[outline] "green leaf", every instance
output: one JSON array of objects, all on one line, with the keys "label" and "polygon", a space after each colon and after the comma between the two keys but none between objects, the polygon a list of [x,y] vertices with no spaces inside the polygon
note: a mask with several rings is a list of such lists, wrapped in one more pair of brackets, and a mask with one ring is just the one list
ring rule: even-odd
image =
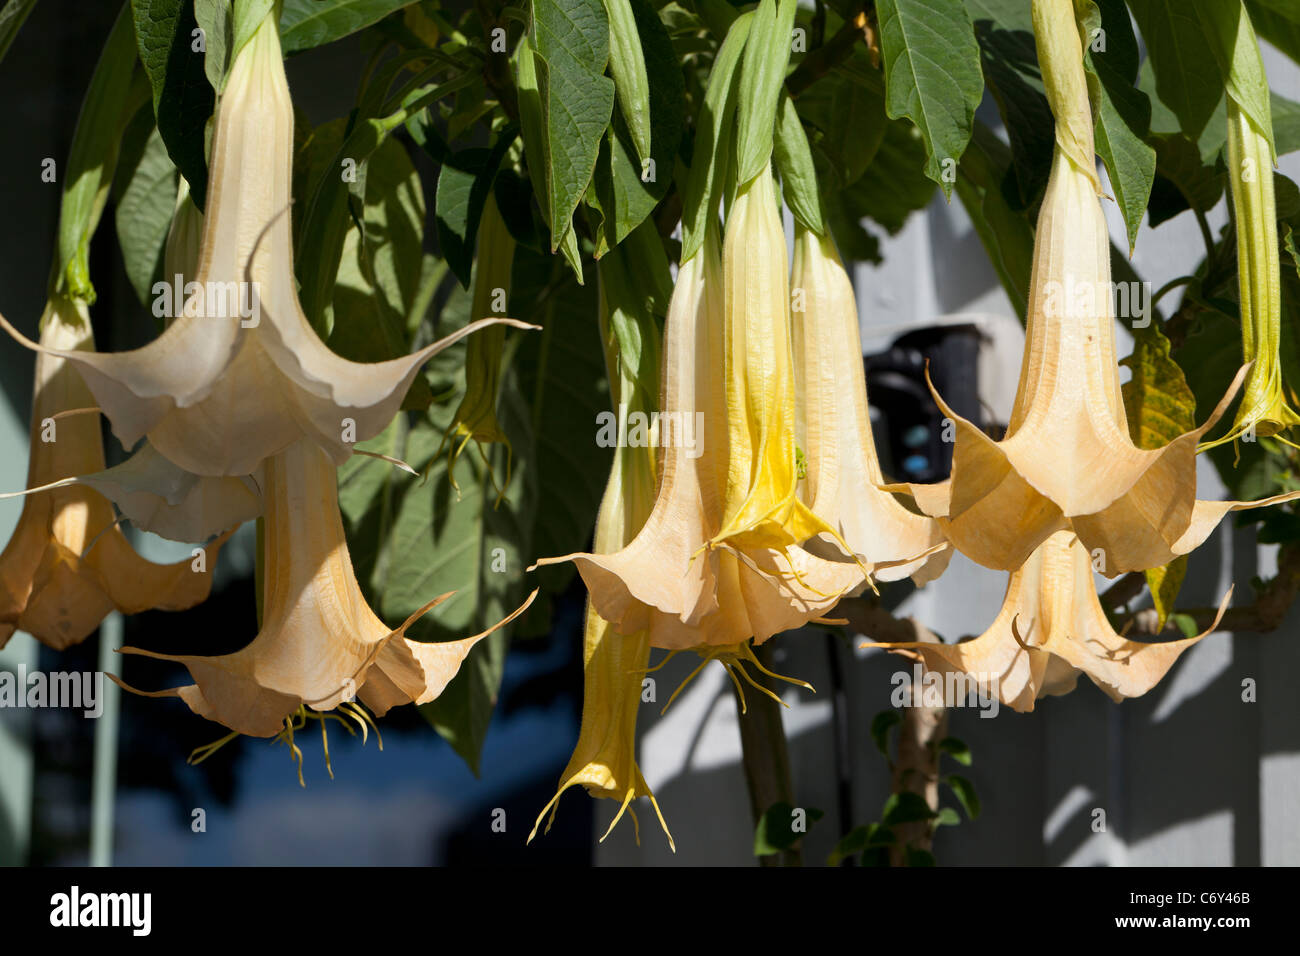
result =
[{"label": "green leaf", "polygon": [[905,849],[904,862],[907,867],[932,867],[937,865],[936,859],[930,851],[909,846]]},{"label": "green leaf", "polygon": [[[362,228],[349,221],[333,296],[329,347],[337,354],[356,362],[379,362],[405,355],[411,350],[406,330],[411,324],[410,315],[420,297],[424,264],[423,241],[426,206],[420,179],[402,143],[388,139],[369,160]],[[336,142],[342,133],[340,120],[317,133]],[[419,378],[414,387],[428,386]]]},{"label": "green leaf", "polygon": [[603,142],[588,200],[600,214],[602,222],[596,245],[597,258],[621,242],[646,219],[669,190],[686,112],[682,71],[670,38],[647,0],[629,0],[644,48],[644,58],[650,69],[649,106],[653,132],[653,146],[649,164],[637,160],[638,152],[622,116],[615,116]]},{"label": "green leaf", "polygon": [[284,0],[280,21],[282,48],[286,56],[336,41],[368,27],[397,10],[412,4],[417,0]]},{"label": "green leaf", "polygon": [[945,781],[959,801],[967,815],[968,819],[973,820],[979,817],[981,810],[981,805],[972,783],[966,778],[955,774],[945,777]]},{"label": "green leaf", "polygon": [[1272,92],[1270,97],[1272,112],[1272,122],[1276,152],[1280,156],[1300,149],[1300,104]]},{"label": "green leaf", "polygon": [[[604,0],[610,27],[610,70],[622,116],[631,137],[637,161],[652,157],[651,147],[652,141],[650,87],[638,20],[630,0]],[[663,26],[655,15],[654,21],[662,32]]]},{"label": "green leaf", "polygon": [[[1149,449],[1162,447],[1195,427],[1196,398],[1188,384],[1182,369],[1170,356],[1170,342],[1154,324],[1144,329],[1134,329],[1134,351],[1120,363],[1132,371],[1131,379],[1122,386],[1123,396],[1131,437],[1140,448]],[[1145,574],[1162,627],[1171,611],[1186,572],[1186,556],[1182,556],[1165,566],[1147,570]]]},{"label": "green leaf", "polygon": [[889,754],[889,732],[896,726],[902,723],[902,716],[897,710],[892,709],[878,712],[873,718],[870,727],[870,735],[878,750],[888,758]]},{"label": "green leaf", "polygon": [[949,736],[940,740],[937,745],[938,749],[941,753],[946,754],[965,766],[970,766],[972,762],[972,755],[968,746],[958,738]]},{"label": "green leaf", "polygon": [[[524,126],[525,140],[532,162],[543,162],[545,208],[552,235],[551,248],[555,251],[572,227],[572,216],[592,178],[604,133],[612,115],[615,84],[603,74],[609,57],[609,25],[602,0],[539,0],[534,5],[533,33],[537,93],[540,106],[542,149],[539,155],[529,136],[529,123]],[[576,247],[565,254],[572,256]]]},{"label": "green leaf", "polygon": [[696,254],[702,245],[706,230],[715,226],[724,181],[731,154],[731,130],[734,119],[738,82],[738,70],[754,16],[747,13],[736,19],[731,25],[715,59],[696,132],[690,171],[685,190],[682,221],[683,243],[681,261],[686,262]]},{"label": "green leaf", "polygon": [[857,182],[840,193],[839,202],[846,211],[859,218],[868,216],[892,235],[900,232],[912,213],[927,206],[934,194],[935,184],[923,171],[926,153],[922,138],[915,127],[903,120],[890,123],[872,164]]},{"label": "green leaf", "polygon": [[137,84],[131,20],[124,5],[97,63],[79,113],[66,166],[59,179],[65,184],[61,197],[57,255],[50,280],[53,288],[93,303],[96,294],[90,282],[88,257],[90,241],[97,227],[114,177],[123,130],[147,95],[142,85]]},{"label": "green leaf", "polygon": [[791,98],[783,93],[775,136],[774,155],[777,168],[780,172],[784,198],[794,216],[803,227],[819,235],[825,232],[816,174],[808,141],[801,121]]},{"label": "green leaf", "polygon": [[934,818],[939,814],[929,806],[924,797],[912,791],[902,791],[890,795],[883,809],[882,821],[887,827],[929,820]]},{"label": "green leaf", "polygon": [[1141,448],[1150,449],[1162,447],[1195,427],[1196,399],[1180,366],[1170,356],[1170,343],[1161,330],[1153,324],[1141,329],[1134,327],[1134,350],[1119,364],[1130,369],[1132,377],[1121,387],[1132,441]]},{"label": "green leaf", "polygon": [[1213,209],[1223,195],[1225,183],[1223,164],[1217,160],[1207,164],[1198,145],[1181,134],[1160,134],[1150,137],[1156,148],[1157,162],[1157,175],[1154,182],[1148,212],[1150,225],[1154,227],[1190,208],[1203,212]]},{"label": "green leaf", "polygon": [[[826,117],[819,124],[823,132],[820,146],[830,160],[832,173],[839,178],[841,187],[852,186],[869,167],[880,147],[890,124],[886,114],[884,97],[881,91],[870,89],[850,78],[842,78],[833,88]],[[803,116],[809,116],[805,106],[806,95],[800,99]]]},{"label": "green leaf", "polygon": [[1268,83],[1259,46],[1248,15],[1240,0],[1200,0],[1190,8],[1200,19],[1204,35],[1209,41],[1226,84],[1226,93],[1266,136],[1272,150],[1273,141]]},{"label": "green leaf", "polygon": [[886,78],[886,108],[890,118],[908,117],[922,133],[927,150],[926,175],[941,186],[946,196],[951,196],[956,167],[970,139],[974,114],[982,97],[984,85],[979,48],[971,19],[960,0],[879,0],[877,10]]},{"label": "green leaf", "polygon": [[1001,187],[1007,178],[1012,162],[1010,150],[985,126],[977,121],[974,137],[960,164],[957,191],[1009,299],[1023,324],[1027,319],[1028,293],[1032,271],[1034,230],[1026,216],[1012,210]]},{"label": "green leaf", "polygon": [[1123,0],[1091,0],[1087,3],[1088,15],[1084,20],[1088,37],[1098,37],[1085,48],[1090,93],[1097,105],[1096,148],[1106,166],[1119,208],[1124,218],[1131,253],[1149,200],[1156,167],[1156,150],[1145,141],[1150,131],[1151,105],[1147,95],[1133,85],[1139,70],[1138,48]]},{"label": "green leaf", "polygon": [[[452,400],[438,404],[408,427],[404,415],[364,448],[403,459],[419,470],[429,465],[429,480],[425,484],[381,461],[357,456],[340,468],[340,503],[347,521],[349,544],[357,574],[378,615],[391,622],[399,621],[436,595],[455,590],[455,594],[411,627],[407,635],[416,640],[439,641],[463,638],[490,627],[520,605],[529,583],[524,570],[531,552],[527,517],[535,511],[530,465],[533,456],[517,456],[503,500],[498,507],[487,466],[475,455],[462,455],[455,466],[459,495],[450,485],[446,455],[433,458],[454,412],[458,390],[452,389]],[[419,709],[476,774],[482,746],[496,701],[508,639],[503,629],[477,644],[440,698]],[[530,448],[527,412],[513,375],[506,374],[502,387],[500,419],[516,448]],[[434,358],[435,375],[463,379],[464,346],[456,346]],[[469,296],[458,289],[442,318],[446,327],[460,327],[468,318]],[[492,445],[491,451],[497,475],[505,475],[503,447]],[[505,573],[492,570],[496,559],[504,560]]]},{"label": "green leaf", "polygon": [[205,47],[204,58],[205,73],[215,92],[220,93],[224,86],[225,77],[229,68],[228,54],[232,40],[232,21],[231,0],[195,0],[194,5],[195,16],[198,27],[203,30]]},{"label": "green leaf", "polygon": [[809,828],[824,816],[821,810],[814,808],[799,809],[785,802],[777,802],[768,808],[760,818],[756,827],[754,841],[754,856],[766,856],[782,852],[789,849],[804,836],[806,832],[794,830],[795,822],[801,820],[804,828]]},{"label": "green leaf", "polygon": [[1246,6],[1253,25],[1258,34],[1296,62],[1300,64],[1300,10],[1289,0],[1246,0]]},{"label": "green leaf", "polygon": [[1173,609],[1187,571],[1188,554],[1179,556],[1165,566],[1149,569],[1144,572],[1147,583],[1152,595],[1154,606],[1158,616],[1157,632],[1163,628]]},{"label": "green leaf", "polygon": [[215,93],[207,77],[204,54],[194,51],[196,24],[194,5],[183,0],[131,0],[139,56],[152,86],[154,108],[159,130],[170,157],[190,185],[191,198],[200,210],[204,209],[207,180],[205,129],[215,105]]},{"label": "green leaf", "polygon": [[7,0],[3,8],[0,8],[0,61],[1,63],[25,21],[35,6],[37,0]]},{"label": "green leaf", "polygon": [[1011,147],[1012,174],[1005,195],[1009,209],[1018,212],[1033,208],[1046,185],[1054,149],[1054,123],[1039,72],[1030,5],[1019,0],[966,0],[966,7],[973,21],[988,87],[998,107]]},{"label": "green leaf", "polygon": [[440,248],[444,258],[463,286],[468,289],[476,246],[477,230],[484,206],[493,187],[498,169],[506,152],[516,139],[517,127],[511,126],[501,133],[492,149],[475,148],[460,151],[445,158],[439,174],[435,204]]},{"label": "green leaf", "polygon": [[123,145],[114,189],[115,203],[115,226],[127,276],[141,304],[148,305],[152,298],[152,287],[160,272],[165,244],[175,207],[177,191],[176,172],[154,123],[152,111],[148,106],[138,111],[123,137]]},{"label": "green leaf", "polygon": [[737,187],[744,185],[760,174],[771,158],[776,117],[792,46],[792,28],[798,0],[760,0],[746,41],[739,78],[737,106],[737,133],[735,151]]},{"label": "green leaf", "polygon": [[954,826],[960,824],[960,816],[956,811],[949,807],[942,807],[939,812],[934,822],[935,827],[944,826]]},{"label": "green leaf", "polygon": [[1205,26],[1192,4],[1179,0],[1128,0],[1128,4],[1140,29],[1154,73],[1158,97],[1179,119],[1183,133],[1191,139],[1198,139],[1223,96],[1225,78],[1216,58],[1214,39],[1206,35]]},{"label": "green leaf", "polygon": [[[544,328],[522,336],[515,362],[521,390],[528,399],[532,413],[533,455],[538,491],[532,531],[534,557],[566,554],[589,548],[597,511],[611,467],[614,450],[598,446],[593,440],[575,440],[575,436],[592,436],[596,415],[610,407],[610,395],[605,373],[605,361],[598,321],[598,294],[595,285],[579,286],[549,257],[517,249],[511,297],[514,315],[526,315]],[[542,567],[531,575],[544,591],[528,619],[542,622],[549,621],[548,595],[563,591],[576,573],[572,563]]]}]

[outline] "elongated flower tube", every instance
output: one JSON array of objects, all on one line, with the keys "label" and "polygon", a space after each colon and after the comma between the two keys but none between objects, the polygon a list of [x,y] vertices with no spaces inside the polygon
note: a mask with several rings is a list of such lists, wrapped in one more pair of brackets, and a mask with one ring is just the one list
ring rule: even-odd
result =
[{"label": "elongated flower tube", "polygon": [[[510,445],[496,415],[505,340],[505,326],[495,325],[470,338],[466,353],[466,391],[449,427],[447,438],[452,444],[448,475],[454,475],[455,461],[468,443],[505,443],[509,457]],[[470,320],[486,319],[504,308],[510,288],[515,243],[502,218],[493,195],[489,193],[478,228],[477,247]],[[502,489],[509,485],[510,478],[508,465]]]},{"label": "elongated flower tube", "polygon": [[1035,31],[1057,131],[1053,165],[1037,224],[1025,346],[1019,385],[1006,437],[997,443],[934,397],[957,428],[951,477],[938,485],[892,485],[889,490],[912,493],[921,511],[936,518],[954,546],[977,562],[995,569],[1016,570],[1050,534],[1070,528],[1090,552],[1102,552],[1102,572],[1108,576],[1160,566],[1200,545],[1226,511],[1268,505],[1288,497],[1252,502],[1213,502],[1196,500],[1195,455],[1199,439],[1218,421],[1239,386],[1243,373],[1204,424],[1158,449],[1142,450],[1130,438],[1121,392],[1114,342],[1109,237],[1098,199],[1090,113],[1083,74],[1083,54],[1070,0],[1038,0],[1034,5]]},{"label": "elongated flower tube", "polygon": [[[1292,406],[1294,395],[1283,386],[1281,358],[1281,277],[1272,153],[1267,135],[1229,93],[1228,100],[1228,130],[1227,147],[1231,198],[1236,223],[1240,302],[1244,360],[1252,363],[1233,426],[1226,435],[1208,444],[1212,446],[1231,441],[1251,431],[1260,436],[1276,436],[1293,445],[1278,433],[1300,423],[1300,416]],[[1262,90],[1267,103],[1267,84]],[[1242,22],[1250,24],[1243,11]]]},{"label": "elongated flower tube", "polygon": [[[85,639],[109,612],[137,613],[153,608],[182,611],[207,599],[220,540],[207,548],[202,561],[188,559],[172,565],[159,565],[141,558],[122,534],[109,501],[90,487],[66,486],[26,498],[15,533],[0,556],[0,647],[20,628],[51,648],[62,650]],[[98,416],[84,413],[94,402],[74,367],[56,354],[39,354],[36,365],[28,481],[31,486],[47,485],[76,474],[103,472],[105,461]],[[50,350],[74,350],[94,348],[85,304],[59,296],[50,301],[41,321],[41,340]]]},{"label": "elongated flower tube", "polygon": [[[607,837],[626,811],[631,813],[639,843],[639,825],[629,805],[640,796],[648,798],[672,847],[673,841],[656,800],[636,763],[636,723],[641,700],[643,678],[648,669],[651,636],[645,631],[624,635],[600,617],[589,600],[584,619],[584,693],[579,738],[570,761],[562,773],[557,793],[543,809],[528,839],[531,843],[549,810],[548,832],[564,791],[581,784],[593,797],[617,800],[620,806],[603,837]],[[617,450],[596,523],[594,546],[596,553],[614,552],[626,545],[643,525],[654,503],[654,449],[621,445]],[[625,432],[627,415],[635,409],[637,386],[625,373],[626,367],[615,352],[607,362],[616,406],[620,411],[620,433]]]},{"label": "elongated flower tube", "polygon": [[[735,648],[752,637],[756,643],[823,616],[844,594],[864,587],[864,572],[854,560],[834,561],[817,557],[795,544],[767,548],[753,540],[792,540],[796,533],[777,519],[782,507],[794,522],[810,512],[797,501],[769,509],[764,524],[745,535],[719,540],[729,502],[729,487],[737,494],[749,491],[744,475],[750,467],[735,466],[739,479],[729,486],[731,472],[725,377],[746,372],[725,362],[721,272],[716,238],[710,229],[698,254],[681,265],[666,320],[659,424],[661,455],[654,508],[641,531],[626,548],[611,554],[576,554],[539,561],[544,564],[573,559],[583,576],[598,614],[624,635],[647,631],[653,646],[673,650]],[[790,458],[775,467],[789,470],[790,482],[796,481],[792,408],[784,441],[769,441]],[[784,362],[792,379],[788,346],[783,355],[770,351],[754,353],[754,364]],[[749,416],[749,405],[744,403],[735,413]],[[748,454],[748,442],[734,453]]]},{"label": "elongated flower tube", "polygon": [[884,648],[924,663],[927,669],[943,674],[959,674],[972,679],[978,687],[1019,712],[1033,711],[1036,700],[1046,695],[1061,695],[1073,690],[1081,672],[1115,701],[1143,695],[1162,679],[1183,652],[1216,629],[1232,593],[1226,594],[1213,624],[1199,636],[1163,643],[1145,643],[1128,640],[1114,631],[1106,617],[1096,592],[1090,555],[1070,531],[1059,531],[1052,534],[1010,578],[1002,607],[992,626],[977,638],[951,645],[919,642],[863,645]]},{"label": "elongated flower tube", "polygon": [[[130,448],[144,435],[159,453],[187,471],[201,475],[248,475],[265,459],[308,435],[339,465],[348,458],[354,444],[377,435],[390,422],[421,365],[433,354],[484,326],[499,322],[528,328],[510,318],[476,322],[408,356],[368,365],[341,359],[322,342],[304,316],[296,294],[290,220],[293,112],[284,71],[276,17],[273,10],[234,59],[216,117],[199,261],[194,283],[176,296],[170,286],[160,289],[163,311],[184,311],[148,346],[123,353],[56,352],[76,365],[123,446]],[[41,348],[22,336],[0,317],[0,323],[29,348]]]},{"label": "elongated flower tube", "polygon": [[[800,494],[811,510],[835,528],[878,580],[889,581],[911,576],[919,585],[934,579],[945,569],[952,552],[934,519],[907,510],[889,493],[881,490],[883,479],[872,435],[854,290],[830,239],[800,227],[796,235],[791,286],[797,304],[792,311],[800,441],[807,467]],[[825,535],[816,539],[824,548],[838,548],[834,541]]]},{"label": "elongated flower tube", "polygon": [[[475,643],[522,612],[532,600],[485,633],[454,642],[427,644],[405,638],[406,629],[449,594],[433,600],[392,630],[372,612],[355,578],[338,507],[336,469],[329,456],[309,439],[300,439],[265,462],[263,563],[265,582],[262,628],[252,642],[240,651],[220,656],[175,655],[124,647],[122,653],[180,662],[189,670],[195,684],[144,694],[153,697],[177,697],[201,716],[248,736],[273,737],[285,730],[287,720],[307,706],[320,714],[358,698],[378,716],[400,703],[425,703],[439,696]],[[142,694],[115,678],[124,688]]]}]

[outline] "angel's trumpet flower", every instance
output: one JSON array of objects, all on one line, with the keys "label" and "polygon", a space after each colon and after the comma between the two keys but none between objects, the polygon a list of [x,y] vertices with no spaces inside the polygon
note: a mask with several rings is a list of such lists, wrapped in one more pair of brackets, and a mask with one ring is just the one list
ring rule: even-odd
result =
[{"label": "angel's trumpet flower", "polygon": [[[109,501],[89,487],[65,486],[26,498],[16,531],[0,557],[0,647],[20,628],[47,645],[60,650],[84,640],[109,612],[137,613],[152,608],[183,610],[202,602],[208,595],[219,541],[200,556],[170,565],[158,565],[139,557],[121,532]],[[56,354],[37,355],[28,481],[31,486],[48,485],[73,475],[103,472],[105,461],[98,416],[89,413],[94,402],[74,367]],[[93,348],[91,328],[84,304],[58,296],[50,302],[41,322],[41,343],[51,350],[69,351]]]},{"label": "angel's trumpet flower", "polygon": [[1226,511],[1272,504],[1294,496],[1280,496],[1255,502],[1196,501],[1195,456],[1198,441],[1219,418],[1239,386],[1244,369],[1221,404],[1200,427],[1157,449],[1144,450],[1131,441],[1122,398],[1114,341],[1109,236],[1097,192],[1092,123],[1083,71],[1083,54],[1070,0],[1048,0],[1034,3],[1035,30],[1046,84],[1056,121],[1056,148],[1036,231],[1025,347],[1018,389],[1006,437],[997,443],[934,397],[957,428],[951,477],[938,485],[894,485],[889,489],[912,493],[922,512],[937,518],[954,546],[977,562],[998,570],[1016,570],[1051,533],[1071,528],[1090,552],[1102,552],[1101,572],[1109,576],[1161,566],[1199,546]]},{"label": "angel's trumpet flower", "polygon": [[864,587],[864,570],[855,560],[833,561],[814,556],[799,545],[815,534],[839,535],[796,498],[793,371],[788,328],[789,296],[784,242],[769,168],[738,195],[728,230],[728,265],[721,266],[711,229],[699,253],[681,265],[666,320],[660,419],[661,465],[654,507],[642,530],[626,548],[612,554],[576,554],[539,563],[574,560],[587,583],[596,611],[625,635],[648,630],[652,646],[676,650],[712,648],[711,654],[745,654],[740,645],[751,637],[758,643],[824,615],[841,597]]},{"label": "angel's trumpet flower", "polygon": [[[505,326],[495,325],[470,338],[466,354],[466,392],[453,418],[445,439],[453,443],[447,473],[454,476],[456,460],[469,441],[505,444],[509,463],[510,444],[498,420],[496,410],[505,342]],[[471,319],[482,319],[504,309],[510,286],[515,243],[506,226],[493,196],[489,193],[478,228],[476,261],[473,286]],[[509,485],[510,477],[508,464],[503,489]]]},{"label": "angel's trumpet flower", "polygon": [[1213,624],[1199,636],[1163,643],[1145,643],[1130,641],[1114,631],[1106,617],[1096,592],[1090,555],[1070,531],[1052,533],[1010,577],[1002,609],[989,629],[977,638],[950,645],[919,642],[872,644],[923,662],[927,669],[940,674],[953,674],[1019,712],[1032,711],[1038,697],[1069,693],[1082,672],[1115,701],[1143,695],[1162,679],[1183,652],[1216,628],[1232,592],[1225,596]]},{"label": "angel's trumpet flower", "polygon": [[[800,227],[795,242],[791,286],[797,303],[792,310],[800,440],[806,463],[806,478],[800,492],[812,511],[831,524],[879,580],[890,581],[909,576],[922,585],[943,572],[952,553],[934,519],[907,510],[890,494],[880,489],[883,480],[871,428],[854,290],[830,239]],[[827,548],[837,547],[831,539],[816,539]]]},{"label": "angel's trumpet flower", "polygon": [[[187,471],[201,475],[250,475],[263,460],[307,435],[340,464],[349,457],[355,443],[375,436],[390,422],[421,365],[435,353],[485,325],[499,322],[530,328],[509,318],[476,322],[408,356],[368,365],[341,359],[322,342],[304,316],[296,294],[290,218],[293,147],[293,112],[283,65],[276,15],[273,10],[234,59],[217,113],[199,259],[194,281],[173,297],[169,281],[160,301],[184,298],[183,311],[149,346],[122,353],[56,352],[76,365],[121,442],[129,448],[145,435],[158,452]],[[0,316],[0,323],[28,347],[41,348],[20,335]]]},{"label": "angel's trumpet flower", "polygon": [[409,626],[450,594],[435,599],[392,630],[372,612],[355,578],[338,506],[336,468],[328,455],[309,439],[300,439],[264,463],[264,585],[263,625],[251,645],[223,656],[172,655],[125,647],[122,652],[184,663],[196,683],[145,695],[181,698],[195,713],[241,734],[260,737],[278,736],[305,707],[322,714],[358,698],[378,716],[400,703],[425,703],[439,696],[475,643],[522,612],[533,599],[488,631],[460,641],[421,644],[404,637]]},{"label": "angel's trumpet flower", "polygon": [[[1252,364],[1246,380],[1242,399],[1231,431],[1210,444],[1219,445],[1251,432],[1259,436],[1275,436],[1300,422],[1300,416],[1290,403],[1295,398],[1283,387],[1281,358],[1281,272],[1272,153],[1269,136],[1239,104],[1231,88],[1227,97],[1228,134],[1227,147],[1231,199],[1236,223],[1239,283],[1244,359]],[[1258,49],[1248,16],[1243,8],[1239,28],[1249,32],[1236,42]],[[1262,84],[1263,101],[1267,105],[1268,87]]]},{"label": "angel's trumpet flower", "polygon": [[[639,843],[639,824],[629,805],[640,796],[648,798],[673,848],[673,841],[656,800],[636,763],[636,723],[641,700],[643,678],[648,669],[650,638],[645,631],[624,635],[599,616],[589,600],[584,623],[584,695],[578,744],[561,777],[557,793],[541,812],[529,838],[530,843],[549,810],[548,832],[563,792],[580,784],[594,797],[617,800],[620,806],[601,840],[610,833],[626,811],[631,812]],[[651,449],[619,447],[597,519],[594,546],[597,553],[614,551],[626,544],[643,524],[654,499],[653,455]]]}]

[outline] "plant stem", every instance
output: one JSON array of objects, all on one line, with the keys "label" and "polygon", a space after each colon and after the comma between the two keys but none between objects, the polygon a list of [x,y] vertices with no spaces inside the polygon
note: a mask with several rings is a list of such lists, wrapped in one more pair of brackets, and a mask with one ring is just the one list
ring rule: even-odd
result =
[{"label": "plant stem", "polygon": [[[772,699],[751,689],[751,693],[745,695],[746,710],[739,718],[743,766],[750,798],[751,811],[755,828],[767,809],[779,801],[794,805],[788,749],[781,714],[781,705]],[[802,860],[799,844],[781,853],[760,857],[760,866],[801,866]],[[753,648],[754,654],[765,669],[773,670],[772,654],[768,643]],[[775,693],[774,681],[765,674],[751,670],[754,680]],[[737,696],[737,708],[741,701]]]}]

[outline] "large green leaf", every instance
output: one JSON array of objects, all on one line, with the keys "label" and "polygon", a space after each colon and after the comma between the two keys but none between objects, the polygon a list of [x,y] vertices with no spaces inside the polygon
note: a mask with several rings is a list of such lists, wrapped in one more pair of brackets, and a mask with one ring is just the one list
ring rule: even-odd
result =
[{"label": "large green leaf", "polygon": [[1245,0],[1247,9],[1256,32],[1296,62],[1300,64],[1300,8],[1290,0]]},{"label": "large green leaf", "polygon": [[366,28],[392,13],[417,1],[415,0],[284,0],[280,21],[282,47],[286,56],[333,42]]},{"label": "large green leaf", "polygon": [[444,258],[463,286],[468,289],[476,246],[477,230],[484,206],[491,191],[503,157],[516,138],[518,127],[511,126],[501,133],[492,149],[476,148],[462,150],[445,157],[439,174],[435,204],[440,249]]},{"label": "large green leaf", "polygon": [[1097,103],[1096,148],[1106,166],[1118,205],[1124,218],[1131,253],[1150,196],[1156,165],[1156,151],[1145,141],[1150,131],[1151,107],[1148,97],[1134,85],[1139,69],[1139,52],[1123,0],[1090,0],[1088,16],[1085,21],[1090,42],[1085,53],[1090,80],[1090,91]]},{"label": "large green leaf", "polygon": [[1154,72],[1158,97],[1180,120],[1183,133],[1193,139],[1198,139],[1223,96],[1224,76],[1216,56],[1216,43],[1206,33],[1205,24],[1192,4],[1182,0],[1127,0],[1141,32]]},{"label": "large green leaf", "polygon": [[1154,227],[1190,208],[1204,213],[1212,209],[1223,195],[1225,181],[1223,164],[1217,160],[1210,164],[1205,163],[1199,146],[1180,134],[1154,134],[1151,139],[1155,145],[1157,157],[1157,172],[1149,205],[1149,222]]},{"label": "large green leaf", "polygon": [[957,165],[970,139],[974,114],[982,97],[984,85],[979,48],[970,16],[960,0],[879,0],[877,10],[886,76],[886,105],[890,118],[908,117],[922,133],[927,149],[926,174],[951,197]]},{"label": "large green leaf", "polygon": [[122,132],[147,95],[136,71],[131,22],[127,8],[123,6],[100,56],[82,104],[62,178],[64,186],[61,196],[57,256],[50,279],[54,287],[92,303],[95,295],[89,276],[88,247],[101,217],[115,173]]},{"label": "large green leaf", "polygon": [[198,27],[203,30],[205,51],[204,55],[205,73],[215,92],[221,93],[229,66],[229,53],[232,40],[232,13],[231,0],[194,0],[194,11]]},{"label": "large green leaf", "polygon": [[158,128],[172,160],[190,185],[191,198],[200,210],[204,208],[207,179],[205,129],[215,104],[215,95],[206,73],[204,54],[194,50],[194,32],[197,28],[193,3],[182,0],[131,0],[139,56],[151,83]]},{"label": "large green leaf", "polygon": [[166,240],[174,210],[177,192],[176,170],[154,125],[152,110],[146,105],[132,121],[125,134],[114,189],[116,230],[128,279],[142,305],[147,305],[152,298],[152,287],[159,274]]},{"label": "large green leaf", "polygon": [[602,225],[596,247],[597,258],[618,244],[650,214],[669,189],[686,111],[683,79],[679,61],[667,32],[647,0],[630,0],[649,75],[649,110],[651,152],[649,165],[640,160],[630,131],[621,115],[616,116],[603,141],[588,199],[600,213]]},{"label": "large green leaf", "polygon": [[735,149],[734,156],[737,187],[747,183],[760,174],[769,161],[773,148],[773,136],[780,97],[791,52],[791,34],[797,5],[796,0],[759,0],[745,46],[738,82]]},{"label": "large green leaf", "polygon": [[[435,357],[430,375],[442,397],[424,416],[401,416],[383,433],[361,448],[396,457],[429,474],[425,483],[380,461],[356,456],[340,470],[340,504],[347,521],[349,544],[357,574],[375,610],[387,621],[398,622],[436,596],[453,590],[455,594],[414,625],[407,635],[416,640],[442,641],[462,638],[489,628],[519,606],[532,583],[525,571],[530,557],[529,526],[536,509],[532,454],[518,454],[499,502],[492,475],[507,475],[504,446],[490,444],[491,466],[470,453],[457,458],[453,486],[442,449],[443,436],[452,419],[463,383],[464,344],[459,344]],[[504,628],[476,646],[441,697],[420,710],[475,772],[497,695],[509,637]],[[516,450],[530,450],[529,419],[512,372],[504,377],[498,415]],[[457,287],[441,316],[440,331],[449,331],[468,322],[469,296]]]},{"label": "large green leaf", "polygon": [[1012,165],[1006,195],[1014,210],[1021,211],[1034,207],[1046,184],[1054,148],[1054,122],[1039,73],[1030,5],[1019,0],[966,0],[966,7],[973,22],[980,49],[985,78],[1003,121],[1011,149]]},{"label": "large green leaf", "polygon": [[615,85],[604,73],[609,55],[609,26],[602,0],[536,0],[533,6],[534,60],[540,117],[540,153],[528,123],[523,126],[531,163],[542,162],[545,206],[552,235],[552,251],[558,249],[572,227],[572,215],[592,178],[604,134],[612,115]]}]

